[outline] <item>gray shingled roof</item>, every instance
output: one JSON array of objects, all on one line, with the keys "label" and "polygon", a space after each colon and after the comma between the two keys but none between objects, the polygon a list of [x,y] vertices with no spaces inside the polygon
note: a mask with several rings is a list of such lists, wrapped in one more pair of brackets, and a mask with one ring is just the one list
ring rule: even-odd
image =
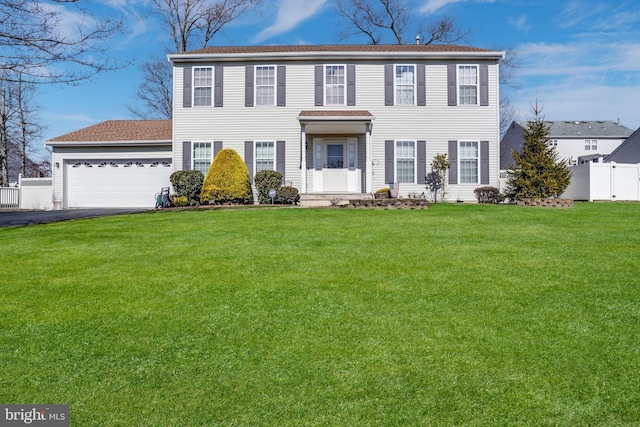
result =
[{"label": "gray shingled roof", "polygon": [[606,162],[626,163],[635,164],[640,163],[640,127],[622,144],[619,146],[607,157]]},{"label": "gray shingled roof", "polygon": [[[628,138],[634,131],[614,121],[546,121],[550,126],[550,138],[617,138]],[[526,130],[528,124],[525,120],[516,122]]]}]

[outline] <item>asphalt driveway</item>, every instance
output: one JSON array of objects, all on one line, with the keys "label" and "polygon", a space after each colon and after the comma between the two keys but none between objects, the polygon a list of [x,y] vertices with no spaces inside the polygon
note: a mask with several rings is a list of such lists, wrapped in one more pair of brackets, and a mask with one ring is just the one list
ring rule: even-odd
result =
[{"label": "asphalt driveway", "polygon": [[72,209],[58,210],[36,211],[0,211],[0,228],[22,226],[34,224],[38,224],[68,220],[84,218],[106,216],[142,212],[150,209],[142,208],[123,208],[119,209],[111,208],[94,208],[90,209]]}]

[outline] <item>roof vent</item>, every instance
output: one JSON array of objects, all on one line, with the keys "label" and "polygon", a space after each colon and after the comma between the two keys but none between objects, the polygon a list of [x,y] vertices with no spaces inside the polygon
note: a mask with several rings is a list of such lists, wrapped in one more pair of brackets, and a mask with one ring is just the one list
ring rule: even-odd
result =
[{"label": "roof vent", "polygon": [[578,121],[573,122],[577,125],[578,125],[581,123]]}]

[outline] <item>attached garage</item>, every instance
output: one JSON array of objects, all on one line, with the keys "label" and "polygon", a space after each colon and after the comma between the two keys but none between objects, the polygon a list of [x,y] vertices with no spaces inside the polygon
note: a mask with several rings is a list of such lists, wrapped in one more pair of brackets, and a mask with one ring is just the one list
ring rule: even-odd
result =
[{"label": "attached garage", "polygon": [[54,208],[59,208],[134,207],[153,208],[155,204],[154,196],[164,187],[170,187],[170,176],[173,171],[171,133],[171,121],[146,121],[123,120],[104,122],[48,141],[47,145],[51,147],[54,184]]},{"label": "attached garage", "polygon": [[171,158],[163,159],[139,159],[111,160],[107,159],[93,160],[67,161],[65,174],[66,178],[66,208],[107,207],[154,207],[154,194],[160,192],[161,188],[169,186],[169,179],[172,172]]}]

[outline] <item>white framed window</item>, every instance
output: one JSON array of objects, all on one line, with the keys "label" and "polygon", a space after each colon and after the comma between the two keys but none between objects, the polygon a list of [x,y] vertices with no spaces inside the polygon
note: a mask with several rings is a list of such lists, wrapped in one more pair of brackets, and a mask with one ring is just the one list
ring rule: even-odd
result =
[{"label": "white framed window", "polygon": [[557,143],[558,143],[557,139],[552,139],[548,141],[547,145],[550,147],[557,147]]},{"label": "white framed window", "polygon": [[325,105],[345,105],[346,94],[345,73],[346,65],[327,65],[325,68]]},{"label": "white framed window", "polygon": [[593,139],[586,139],[585,142],[585,150],[588,151],[590,150],[597,151],[597,140]]},{"label": "white framed window", "polygon": [[212,161],[212,142],[194,142],[192,148],[193,152],[192,161],[192,169],[200,171],[206,176]]},{"label": "white framed window", "polygon": [[267,66],[255,66],[255,105],[260,106],[274,106],[276,101],[275,97],[276,89],[276,67],[272,65]]},{"label": "white framed window", "polygon": [[275,170],[275,145],[274,141],[257,141],[255,144],[255,170],[254,175],[259,172],[263,170]]},{"label": "white framed window", "polygon": [[415,183],[415,178],[416,174],[415,170],[416,160],[416,145],[415,141],[399,140],[395,142],[395,157],[396,181],[399,183]]},{"label": "white framed window", "polygon": [[478,105],[478,65],[458,65],[458,87],[459,105]]},{"label": "white framed window", "polygon": [[213,78],[213,67],[194,67],[193,72],[193,92],[194,106],[212,106]]},{"label": "white framed window", "polygon": [[479,145],[478,141],[459,141],[459,182],[462,184],[477,184],[479,176]]},{"label": "white framed window", "polygon": [[415,94],[416,90],[415,87],[416,83],[415,70],[415,65],[395,65],[395,76],[394,80],[395,88],[395,105],[415,105]]}]

